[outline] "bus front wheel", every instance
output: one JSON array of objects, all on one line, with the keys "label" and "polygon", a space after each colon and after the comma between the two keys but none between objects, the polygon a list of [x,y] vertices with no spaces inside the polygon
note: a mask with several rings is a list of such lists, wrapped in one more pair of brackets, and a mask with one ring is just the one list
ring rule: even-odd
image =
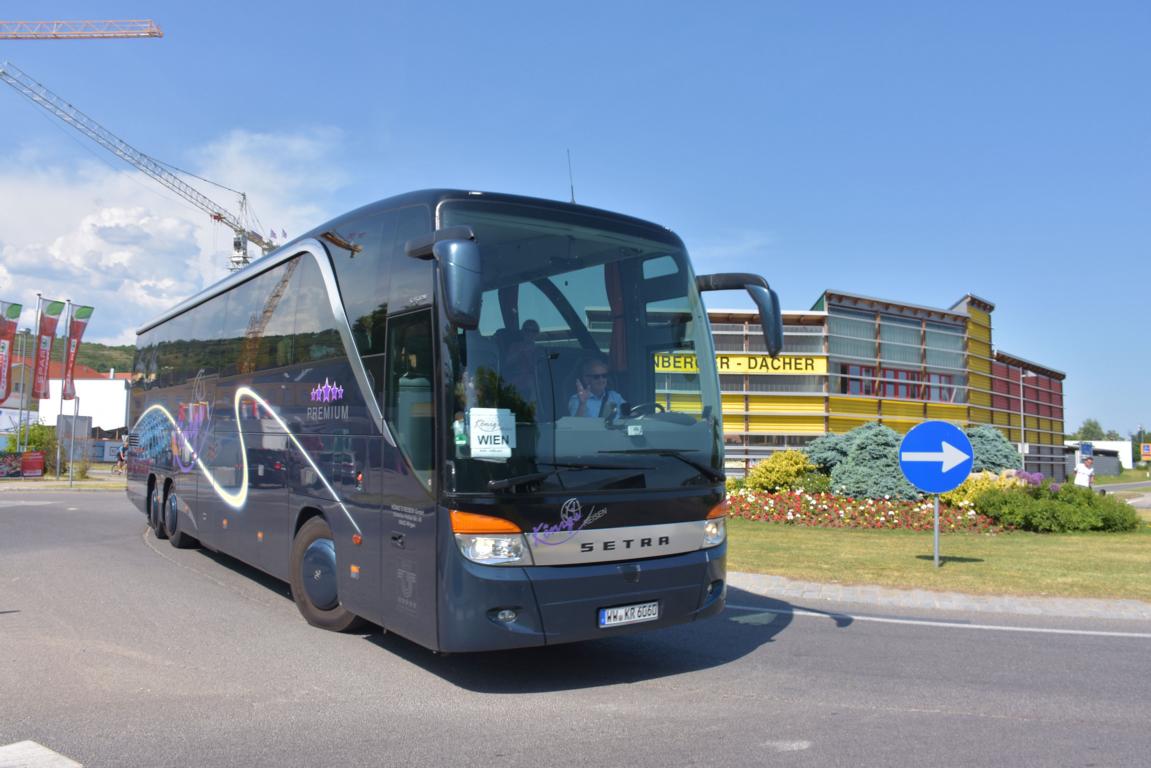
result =
[{"label": "bus front wheel", "polygon": [[340,604],[337,587],[338,574],[334,542],[330,528],[322,517],[312,517],[301,527],[294,540],[292,549],[290,583],[293,597],[299,611],[309,624],[332,631],[341,632],[348,631],[361,625],[363,621]]}]

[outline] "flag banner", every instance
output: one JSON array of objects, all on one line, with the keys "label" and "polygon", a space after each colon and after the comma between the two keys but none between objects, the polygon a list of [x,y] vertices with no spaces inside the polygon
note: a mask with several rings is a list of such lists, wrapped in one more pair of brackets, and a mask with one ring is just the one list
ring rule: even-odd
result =
[{"label": "flag banner", "polygon": [[49,395],[49,377],[50,363],[53,344],[59,319],[65,307],[65,303],[58,301],[43,301],[40,308],[35,353],[33,391],[33,397],[37,399],[47,399]]},{"label": "flag banner", "polygon": [[22,306],[18,304],[0,301],[0,403],[7,399],[11,392],[11,368],[16,335]]},{"label": "flag banner", "polygon": [[62,399],[71,400],[75,398],[75,387],[73,379],[74,367],[79,346],[85,329],[93,312],[93,307],[73,305],[69,322],[68,345],[63,376],[62,393]]}]

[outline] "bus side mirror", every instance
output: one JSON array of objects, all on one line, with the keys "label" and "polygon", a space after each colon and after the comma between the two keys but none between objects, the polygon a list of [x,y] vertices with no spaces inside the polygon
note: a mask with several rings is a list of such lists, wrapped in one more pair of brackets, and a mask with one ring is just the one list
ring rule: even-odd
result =
[{"label": "bus side mirror", "polygon": [[757,305],[768,354],[772,357],[778,356],[783,349],[783,324],[778,296],[762,276],[745,273],[721,273],[709,275],[701,275],[696,278],[697,286],[700,291],[739,290],[746,290]]},{"label": "bus side mirror", "polygon": [[449,321],[463,330],[473,330],[478,327],[480,316],[482,293],[479,249],[474,240],[460,239],[436,241],[432,248],[433,255],[439,266],[443,283],[444,309]]}]

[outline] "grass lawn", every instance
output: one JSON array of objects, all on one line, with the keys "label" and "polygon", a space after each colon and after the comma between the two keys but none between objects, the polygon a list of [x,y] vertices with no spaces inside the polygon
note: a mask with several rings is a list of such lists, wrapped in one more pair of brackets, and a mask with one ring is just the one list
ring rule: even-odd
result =
[{"label": "grass lawn", "polygon": [[1151,481],[1151,477],[1148,476],[1148,469],[1123,469],[1120,476],[1103,476],[1096,474],[1095,479],[1095,485],[1100,486],[1118,483],[1144,482]]},{"label": "grass lawn", "polygon": [[933,534],[926,532],[804,528],[732,518],[728,520],[729,546],[727,565],[730,570],[773,574],[800,580],[849,584],[864,584],[980,594],[1003,594],[1136,599],[1151,601],[1151,527],[1143,526],[1134,533],[1039,534],[1015,533],[992,536],[973,534],[941,534],[941,568],[933,567]]}]

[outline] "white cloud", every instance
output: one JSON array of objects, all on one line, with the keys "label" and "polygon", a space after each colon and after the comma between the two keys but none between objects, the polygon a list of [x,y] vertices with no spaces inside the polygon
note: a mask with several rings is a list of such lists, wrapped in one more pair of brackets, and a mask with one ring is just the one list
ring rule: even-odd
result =
[{"label": "white cloud", "polygon": [[[130,169],[115,169],[86,160],[69,165],[35,147],[24,147],[0,162],[0,237],[0,299],[25,304],[24,326],[34,322],[35,293],[96,307],[87,338],[108,343],[134,343],[134,328],[226,275],[233,233],[143,174]],[[192,153],[198,163],[189,170],[246,192],[267,228],[297,234],[321,222],[325,213],[317,204],[346,181],[329,159],[342,136],[337,129],[317,129],[296,134],[258,134],[236,131]],[[233,193],[197,183],[197,188],[226,209],[238,214],[238,205]]]}]

